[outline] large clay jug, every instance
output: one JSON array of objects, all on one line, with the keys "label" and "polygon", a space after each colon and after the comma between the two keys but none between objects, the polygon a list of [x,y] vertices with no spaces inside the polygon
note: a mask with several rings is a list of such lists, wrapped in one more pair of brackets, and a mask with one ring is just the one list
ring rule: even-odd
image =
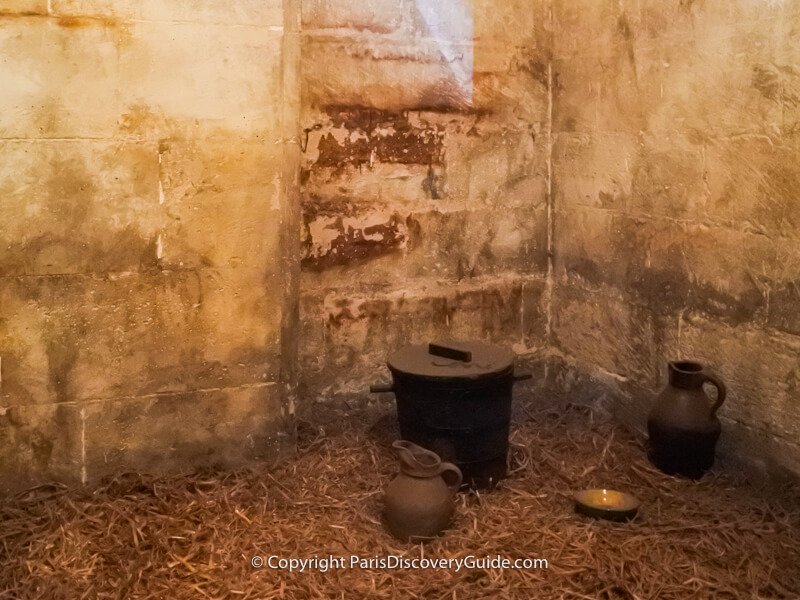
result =
[{"label": "large clay jug", "polygon": [[[668,369],[669,381],[667,387],[657,396],[647,422],[649,437],[649,456],[652,463],[665,473],[684,476],[695,479],[700,477],[713,465],[716,445],[722,429],[716,413],[726,398],[726,388],[722,381],[700,363],[688,361],[669,362]],[[704,383],[711,383],[717,390],[716,400],[712,402],[703,389]]]},{"label": "large clay jug", "polygon": [[[385,495],[384,518],[388,529],[396,537],[404,541],[416,541],[434,537],[443,531],[451,522],[453,511],[453,497],[462,484],[462,474],[458,467],[450,463],[442,462],[438,455],[408,441],[401,440],[393,443],[400,462],[400,472],[388,485]],[[449,483],[445,483],[445,477],[449,479]]]}]

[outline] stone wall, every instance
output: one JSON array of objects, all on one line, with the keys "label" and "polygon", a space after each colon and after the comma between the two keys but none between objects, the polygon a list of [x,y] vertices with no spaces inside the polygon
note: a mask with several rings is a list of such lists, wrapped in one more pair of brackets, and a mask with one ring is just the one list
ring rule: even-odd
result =
[{"label": "stone wall", "polygon": [[5,490],[53,477],[68,482],[85,482],[125,470],[169,471],[209,464],[237,464],[253,458],[270,458],[291,445],[288,356],[294,351],[286,334],[297,315],[287,297],[296,292],[295,191],[299,151],[286,140],[295,134],[298,114],[299,16],[279,0],[214,2],[102,0],[11,0],[0,9],[0,449],[0,484]]},{"label": "stone wall", "polygon": [[488,339],[512,347],[527,358],[542,356],[546,348],[546,326],[549,158],[550,154],[549,13],[543,2],[468,0],[462,2],[303,0],[302,125],[305,131],[302,174],[303,250],[300,305],[302,382],[306,396],[364,393],[369,383],[387,376],[382,366],[388,353],[402,345],[445,336]]},{"label": "stone wall", "polygon": [[722,410],[723,452],[748,457],[770,469],[800,471],[800,101],[800,4],[787,1],[764,2],[555,0],[555,49],[554,156],[555,256],[552,341],[556,358],[568,371],[591,375],[595,384],[610,386],[621,413],[641,425],[653,391],[664,386],[666,361],[679,357],[696,358],[714,367],[729,385],[729,398]]},{"label": "stone wall", "polygon": [[443,336],[486,338],[513,347],[522,358],[547,364],[549,389],[571,400],[607,400],[609,408],[641,427],[655,391],[663,387],[668,359],[694,357],[715,367],[730,385],[730,397],[721,413],[725,426],[722,453],[751,455],[769,469],[800,471],[799,242],[798,61],[800,13],[795,2],[628,1],[454,2],[305,0],[303,8],[303,253],[301,283],[301,365],[307,395],[363,394],[369,382],[379,377],[386,354],[402,344]]},{"label": "stone wall", "polygon": [[800,7],[787,1],[522,0],[373,0],[235,1],[13,0],[0,8],[0,475],[6,489],[51,477],[85,482],[128,469],[163,471],[268,458],[291,446],[297,379],[302,407],[317,398],[365,396],[368,384],[384,377],[385,355],[401,345],[439,337],[482,338],[513,348],[523,361],[543,367],[542,381],[569,401],[601,402],[640,427],[670,358],[695,357],[717,368],[731,389],[723,414],[723,452],[749,456],[769,469],[800,471],[800,74]]}]

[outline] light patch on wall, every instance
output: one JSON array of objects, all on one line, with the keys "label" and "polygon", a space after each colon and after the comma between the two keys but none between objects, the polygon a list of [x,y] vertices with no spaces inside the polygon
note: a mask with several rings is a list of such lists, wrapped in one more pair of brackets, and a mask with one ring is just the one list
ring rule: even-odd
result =
[{"label": "light patch on wall", "polygon": [[472,46],[473,34],[473,21],[470,0],[456,0],[452,2],[442,2],[438,0],[415,0],[417,10],[427,26],[430,36],[436,41],[440,51],[453,75],[457,84],[464,93],[464,97],[471,103],[473,96],[474,51]]}]

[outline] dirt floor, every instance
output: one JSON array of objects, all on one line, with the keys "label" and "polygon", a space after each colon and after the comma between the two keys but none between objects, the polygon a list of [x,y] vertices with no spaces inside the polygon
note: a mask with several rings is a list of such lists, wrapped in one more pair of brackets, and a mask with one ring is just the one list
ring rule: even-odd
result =
[{"label": "dirt floor", "polygon": [[[585,598],[589,599],[800,598],[800,493],[797,489],[757,490],[725,474],[715,473],[696,483],[668,477],[650,467],[644,456],[643,440],[621,427],[599,421],[588,409],[575,407],[560,413],[525,413],[512,431],[511,475],[494,493],[458,495],[456,521],[446,535],[429,543],[413,545],[396,542],[381,528],[381,492],[398,468],[389,445],[396,435],[390,416],[376,424],[373,415],[325,426],[302,424],[298,458],[272,470],[164,478],[124,475],[89,493],[46,486],[5,501],[0,509],[0,598],[227,598],[231,599],[302,598]],[[250,564],[253,556],[293,558],[336,556],[430,558],[499,557],[547,559],[547,569],[473,569],[415,570],[355,568],[290,573]],[[602,486],[626,489],[644,501],[640,515],[629,524],[598,521],[574,514],[570,493],[577,489]]]}]

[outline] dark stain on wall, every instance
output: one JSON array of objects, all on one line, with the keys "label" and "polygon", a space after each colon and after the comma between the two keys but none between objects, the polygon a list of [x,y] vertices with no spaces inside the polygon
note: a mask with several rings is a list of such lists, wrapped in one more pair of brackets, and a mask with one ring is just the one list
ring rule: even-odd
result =
[{"label": "dark stain on wall", "polygon": [[57,22],[60,27],[70,29],[77,29],[100,26],[111,28],[119,28],[123,24],[115,19],[103,16],[62,16],[57,19]]},{"label": "dark stain on wall", "polygon": [[346,165],[358,166],[379,162],[432,165],[442,163],[442,145],[444,132],[436,127],[421,128],[413,126],[409,121],[408,113],[387,111],[361,107],[344,107],[332,106],[324,108],[335,128],[344,127],[351,134],[340,144],[330,132],[319,141],[319,156],[314,165],[321,167],[342,167]]},{"label": "dark stain on wall", "polygon": [[769,307],[768,324],[777,329],[796,335],[800,335],[800,280],[779,282],[771,291],[769,297]]},{"label": "dark stain on wall", "polygon": [[757,64],[753,66],[752,85],[764,97],[777,103],[790,107],[796,107],[800,102],[800,71],[793,65],[771,63],[769,64]]},{"label": "dark stain on wall", "polygon": [[70,374],[77,362],[79,351],[74,339],[65,333],[53,337],[47,345],[46,350],[48,361],[48,373],[49,387],[57,402],[65,402],[72,399]]},{"label": "dark stain on wall", "polygon": [[691,262],[687,262],[682,243],[677,241],[658,250],[661,260],[659,265],[648,266],[647,252],[650,234],[642,233],[636,219],[623,219],[616,223],[608,241],[612,253],[601,258],[582,252],[561,253],[557,258],[560,268],[571,277],[577,277],[591,287],[611,286],[635,304],[648,307],[653,314],[660,315],[676,314],[688,308],[716,317],[732,325],[749,322],[761,316],[766,306],[766,298],[757,281],[739,281],[736,293],[694,275]]},{"label": "dark stain on wall", "polygon": [[0,9],[0,18],[19,17],[42,16],[47,15],[46,11],[27,10],[19,11],[10,10],[4,9]]},{"label": "dark stain on wall", "polygon": [[433,165],[429,165],[427,173],[422,185],[423,189],[428,197],[432,199],[440,199],[444,197],[445,177],[434,169]]},{"label": "dark stain on wall", "polygon": [[341,216],[325,227],[334,231],[335,235],[325,250],[315,252],[311,246],[312,241],[309,235],[301,264],[302,268],[311,271],[320,271],[334,266],[357,263],[368,259],[398,251],[403,247],[407,237],[403,221],[399,215],[393,213],[385,223],[367,225],[361,228],[347,225]]},{"label": "dark stain on wall", "polygon": [[[0,246],[0,275],[13,275],[105,272],[115,270],[147,269],[156,267],[155,240],[144,234],[132,223],[118,230],[107,228],[105,213],[109,202],[123,202],[127,197],[117,197],[97,185],[98,173],[92,174],[89,166],[82,157],[61,158],[52,157],[46,172],[39,174],[41,182],[32,193],[39,198],[42,206],[32,223],[29,235]],[[131,177],[133,188],[130,192],[133,198],[145,197],[152,192],[146,188],[154,182],[142,165]],[[101,159],[100,168],[114,170],[117,157]],[[47,231],[35,236],[35,231]]]},{"label": "dark stain on wall", "polygon": [[753,66],[752,86],[757,89],[762,96],[770,100],[779,100],[782,87],[780,76],[777,69],[771,65],[765,65],[757,64]]},{"label": "dark stain on wall", "polygon": [[540,60],[530,60],[521,64],[521,69],[531,75],[539,83],[547,89],[550,84],[548,74],[548,65]]}]

